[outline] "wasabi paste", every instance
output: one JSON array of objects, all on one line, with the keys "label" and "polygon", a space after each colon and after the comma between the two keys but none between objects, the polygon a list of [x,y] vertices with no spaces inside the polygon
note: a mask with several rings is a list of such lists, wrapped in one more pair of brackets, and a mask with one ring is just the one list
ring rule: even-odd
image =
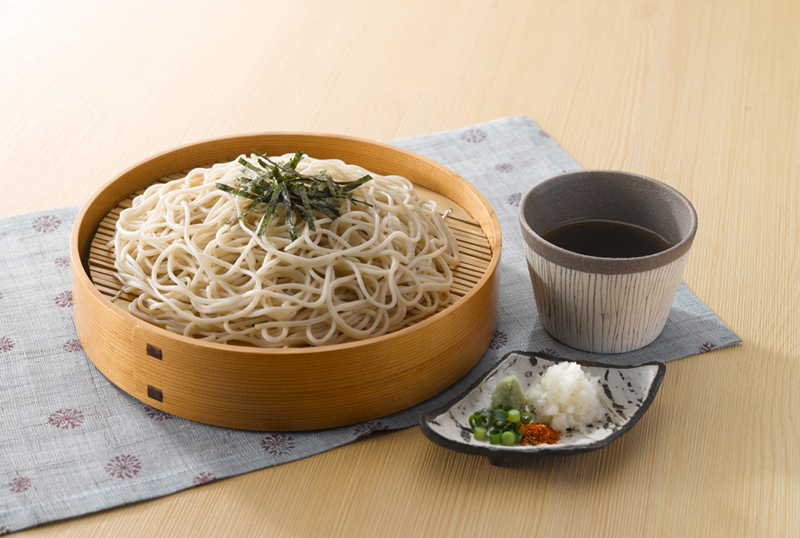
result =
[{"label": "wasabi paste", "polygon": [[495,409],[499,405],[503,406],[510,405],[513,409],[524,410],[528,403],[528,399],[522,390],[518,379],[512,375],[508,375],[499,381],[491,397],[491,409]]}]

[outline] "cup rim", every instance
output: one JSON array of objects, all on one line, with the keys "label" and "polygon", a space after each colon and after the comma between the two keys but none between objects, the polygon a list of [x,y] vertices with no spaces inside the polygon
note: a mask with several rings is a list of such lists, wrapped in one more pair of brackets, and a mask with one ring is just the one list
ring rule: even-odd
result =
[{"label": "cup rim", "polygon": [[[698,219],[695,209],[689,200],[679,191],[663,182],[638,174],[622,171],[594,169],[562,173],[542,181],[530,189],[521,199],[518,212],[524,244],[544,259],[563,267],[581,272],[599,274],[626,274],[644,272],[665,266],[682,257],[689,251],[697,231]],[[675,196],[686,205],[690,219],[690,230],[678,243],[663,251],[652,255],[629,258],[611,258],[590,256],[563,249],[545,240],[531,228],[524,216],[527,202],[531,196],[555,182],[577,176],[596,177],[601,175],[610,175],[644,181]]]}]

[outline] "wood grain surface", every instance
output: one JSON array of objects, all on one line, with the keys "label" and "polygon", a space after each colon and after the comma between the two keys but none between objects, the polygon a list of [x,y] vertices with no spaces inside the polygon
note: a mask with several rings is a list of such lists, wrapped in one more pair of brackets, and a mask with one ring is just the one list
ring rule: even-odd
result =
[{"label": "wood grain surface", "polygon": [[741,345],[669,363],[663,385],[649,412],[633,430],[607,449],[583,455],[496,468],[483,459],[452,453],[425,440],[417,428],[374,436],[317,456],[187,490],[171,496],[23,531],[19,536],[492,536],[501,531],[506,536],[798,536],[800,531],[800,325],[798,318],[800,247],[800,3],[794,0],[579,0],[564,2],[538,0],[264,1],[2,1],[0,29],[0,217],[84,202],[110,177],[155,153],[204,139],[242,133],[273,131],[327,132],[383,141],[451,129],[510,115],[527,114],[585,168],[619,169],[658,178],[682,191],[698,209],[699,230],[683,280],[745,341]]}]

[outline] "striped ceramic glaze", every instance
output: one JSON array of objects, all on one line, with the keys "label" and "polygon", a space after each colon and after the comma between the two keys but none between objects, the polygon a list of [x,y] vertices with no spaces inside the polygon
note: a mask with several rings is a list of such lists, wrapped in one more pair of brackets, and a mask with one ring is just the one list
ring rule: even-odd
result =
[{"label": "striped ceramic glaze", "polygon": [[546,331],[559,341],[577,349],[601,353],[621,353],[641,348],[652,342],[660,333],[664,327],[687,260],[687,254],[664,266],[645,272],[622,274],[600,274],[583,272],[563,267],[538,256],[530,249],[526,249],[528,266],[540,319]]},{"label": "striped ceramic glaze", "polygon": [[[675,189],[653,179],[623,172],[601,171],[580,171],[557,176],[535,186],[521,201],[520,222],[525,245],[527,262],[539,315],[544,328],[556,339],[574,348],[597,353],[621,353],[641,348],[652,342],[664,328],[697,229],[697,216],[690,202]],[[599,219],[623,222],[647,228],[662,236],[672,247],[656,254],[633,258],[604,258],[583,255],[560,248],[543,239],[541,235],[560,224],[581,219]]]}]

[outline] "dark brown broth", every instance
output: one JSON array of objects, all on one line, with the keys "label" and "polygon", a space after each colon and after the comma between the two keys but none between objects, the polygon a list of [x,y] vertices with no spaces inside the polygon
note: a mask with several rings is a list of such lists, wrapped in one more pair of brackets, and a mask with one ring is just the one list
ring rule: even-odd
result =
[{"label": "dark brown broth", "polygon": [[656,233],[642,227],[621,222],[604,220],[587,220],[573,221],[559,225],[542,234],[543,239],[563,249],[589,256],[609,258],[629,258],[646,256],[667,250],[672,245]]}]

